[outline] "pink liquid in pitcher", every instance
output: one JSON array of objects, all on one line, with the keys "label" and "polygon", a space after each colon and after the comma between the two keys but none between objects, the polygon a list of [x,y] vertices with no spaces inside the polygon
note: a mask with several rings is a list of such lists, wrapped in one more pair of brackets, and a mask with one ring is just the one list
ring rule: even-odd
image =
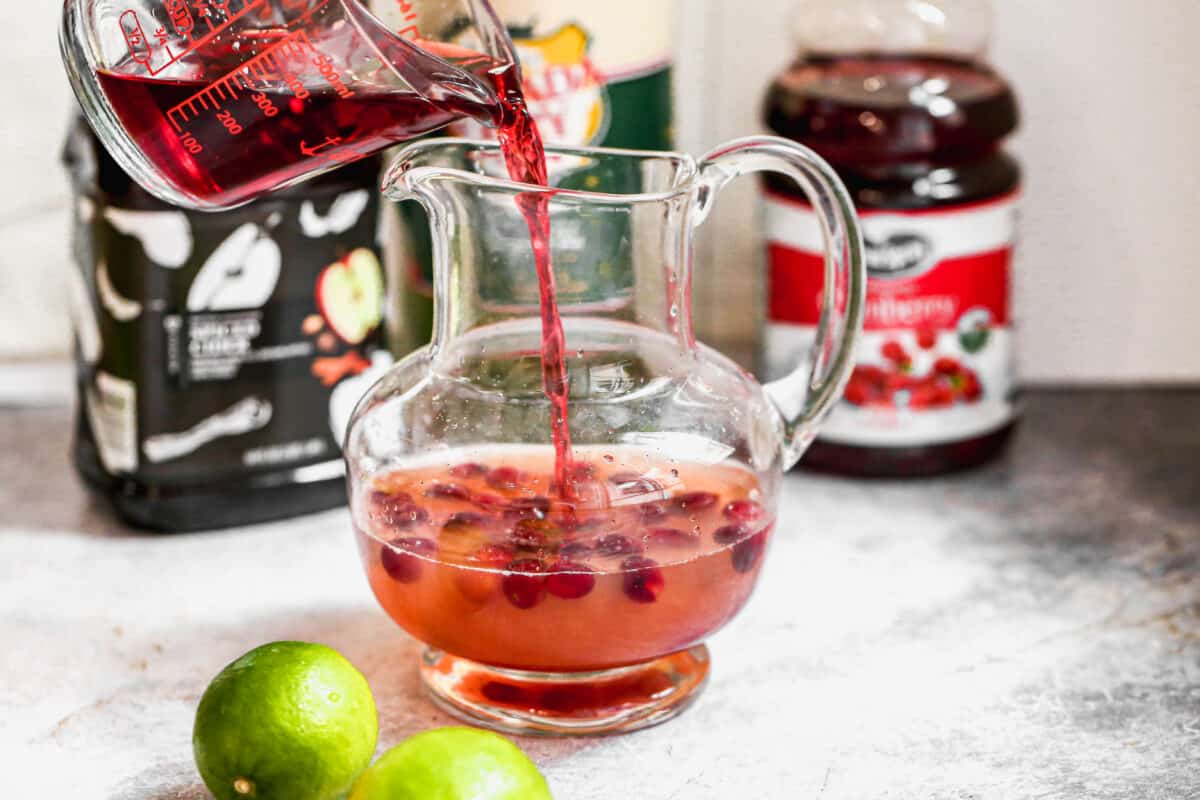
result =
[{"label": "pink liquid in pitcher", "polygon": [[[491,665],[530,670],[581,671],[641,662],[683,649],[705,638],[738,613],[751,593],[774,524],[754,475],[734,465],[662,464],[634,453],[583,452],[570,468],[575,490],[572,500],[559,496],[549,451],[528,447],[491,450],[495,457],[450,466],[415,467],[382,474],[363,485],[351,503],[360,549],[372,589],[388,615],[419,640],[456,655]],[[452,452],[437,463],[455,463]]]}]

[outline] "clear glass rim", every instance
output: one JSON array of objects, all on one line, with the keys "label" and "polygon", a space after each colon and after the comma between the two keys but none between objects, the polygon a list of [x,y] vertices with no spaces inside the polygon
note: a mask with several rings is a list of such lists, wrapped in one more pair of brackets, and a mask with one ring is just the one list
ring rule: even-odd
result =
[{"label": "clear glass rim", "polygon": [[442,180],[469,184],[490,190],[524,194],[543,194],[557,201],[573,199],[590,203],[605,203],[626,205],[638,203],[660,203],[691,192],[699,178],[699,167],[693,156],[675,152],[599,147],[545,146],[546,156],[563,156],[587,159],[608,158],[666,162],[674,165],[677,170],[674,186],[658,192],[614,193],[555,188],[483,175],[452,167],[415,165],[411,163],[428,152],[458,148],[468,152],[485,152],[501,156],[500,145],[494,141],[447,137],[407,144],[395,157],[385,172],[381,187],[384,195],[393,200],[411,199],[413,188],[429,181]]}]

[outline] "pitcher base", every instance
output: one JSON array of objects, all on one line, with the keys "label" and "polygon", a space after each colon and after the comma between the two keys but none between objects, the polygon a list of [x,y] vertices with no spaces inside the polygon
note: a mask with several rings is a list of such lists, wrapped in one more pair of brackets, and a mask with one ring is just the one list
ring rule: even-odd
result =
[{"label": "pitcher base", "polygon": [[644,664],[584,673],[557,673],[533,672],[490,667],[428,647],[423,655],[420,674],[433,702],[450,714],[469,723],[504,733],[519,735],[574,736],[596,736],[626,733],[662,723],[682,712],[697,698],[708,680],[710,654],[703,644]]}]

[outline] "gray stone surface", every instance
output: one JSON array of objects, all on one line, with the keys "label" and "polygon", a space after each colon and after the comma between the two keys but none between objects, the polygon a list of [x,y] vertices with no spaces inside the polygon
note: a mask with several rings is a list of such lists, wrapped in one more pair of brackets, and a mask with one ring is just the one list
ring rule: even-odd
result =
[{"label": "gray stone surface", "polygon": [[[560,800],[726,798],[866,798],[1187,800],[1200,791],[1200,392],[1033,393],[1025,425],[1007,459],[973,473],[925,482],[859,482],[800,474],[788,477],[780,531],[757,594],[741,616],[711,642],[715,673],[705,696],[680,719],[644,733],[606,740],[522,741],[546,771]],[[343,512],[246,530],[168,537],[129,533],[78,486],[64,457],[70,424],[64,411],[0,411],[0,763],[0,797],[184,800],[206,797],[190,762],[190,724],[199,693],[222,665],[254,645],[280,638],[314,639],[339,648],[366,672],[380,702],[383,747],[419,730],[451,722],[420,697],[414,667],[418,647],[377,610],[360,572]]]}]

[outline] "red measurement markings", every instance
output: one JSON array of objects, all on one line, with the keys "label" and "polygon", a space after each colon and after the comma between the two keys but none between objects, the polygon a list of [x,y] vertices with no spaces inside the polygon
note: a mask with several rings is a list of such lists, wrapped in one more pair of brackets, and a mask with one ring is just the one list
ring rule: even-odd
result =
[{"label": "red measurement markings", "polygon": [[140,20],[136,11],[129,9],[120,15],[119,22],[132,60],[148,68],[151,58],[151,51],[152,47],[146,36]]},{"label": "red measurement markings", "polygon": [[409,0],[397,0],[397,5],[403,22],[411,23],[407,26],[397,32],[399,36],[415,40],[419,38],[419,32],[416,22],[418,16],[415,10],[413,3]]},{"label": "red measurement markings", "polygon": [[[166,48],[167,59],[163,63],[151,65],[151,44],[147,39],[136,11],[129,9],[120,16],[120,23],[133,60],[143,65],[150,76],[156,75],[182,58],[206,44],[239,19],[254,11],[268,6],[268,0],[226,0],[220,4],[209,0],[196,0],[189,6],[181,0],[167,0],[166,5],[177,34],[187,41],[187,45],[177,54]],[[194,38],[197,15],[207,23],[209,31],[199,38]],[[229,14],[229,10],[235,2],[245,2],[237,11]],[[214,10],[226,15],[224,19],[217,19],[214,15]],[[185,13],[189,21],[183,20]]]},{"label": "red measurement markings", "polygon": [[[166,116],[178,134],[184,134],[184,125],[206,111],[219,111],[224,103],[237,99],[240,92],[252,89],[256,80],[263,80],[282,76],[298,98],[304,99],[309,93],[284,66],[286,58],[302,55],[307,51],[314,52],[305,30],[297,30],[241,66],[209,84],[203,89],[169,110]],[[238,133],[225,118],[221,120],[232,133]]]},{"label": "red measurement markings", "polygon": [[195,22],[186,0],[165,0],[164,6],[176,34],[182,38],[190,38],[195,27]]}]

